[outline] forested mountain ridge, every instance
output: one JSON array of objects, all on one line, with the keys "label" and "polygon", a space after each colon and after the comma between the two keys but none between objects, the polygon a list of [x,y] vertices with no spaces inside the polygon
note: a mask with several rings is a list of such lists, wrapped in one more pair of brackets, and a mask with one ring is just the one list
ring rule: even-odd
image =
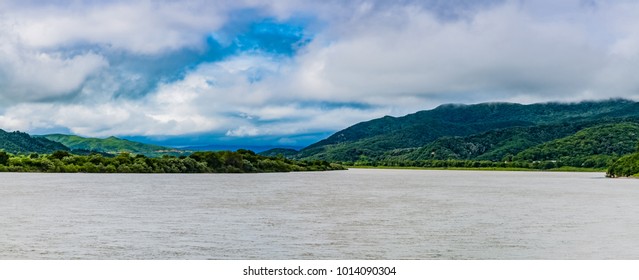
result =
[{"label": "forested mountain ridge", "polygon": [[547,142],[527,149],[514,156],[512,160],[531,161],[546,161],[550,160],[561,161],[569,165],[575,166],[579,165],[587,167],[604,167],[609,165],[611,161],[620,157],[634,152],[639,139],[639,124],[635,123],[625,123],[609,124],[599,125],[581,130],[573,135]]},{"label": "forested mountain ridge", "polygon": [[442,105],[434,109],[418,112],[401,117],[385,117],[353,125],[301,150],[297,154],[287,153],[288,157],[303,159],[317,159],[350,163],[356,162],[434,160],[459,159],[497,161],[519,159],[517,155],[527,149],[555,140],[570,136],[584,129],[604,125],[613,125],[621,123],[639,123],[639,103],[621,99],[613,99],[604,101],[590,101],[575,103],[543,103],[526,105],[510,103],[486,103],[471,105]]},{"label": "forested mountain ridge", "polygon": [[413,149],[406,149],[398,151],[392,151],[385,154],[383,158],[395,158],[409,160],[424,160],[435,159],[439,160],[452,159],[469,159],[499,161],[505,160],[530,147],[575,133],[586,126],[585,124],[573,123],[568,124],[544,125],[525,127],[514,127],[502,129],[497,129],[486,132],[461,137],[457,136],[448,136],[442,137],[422,147]]},{"label": "forested mountain ridge", "polygon": [[183,150],[155,145],[136,142],[118,138],[113,136],[104,139],[98,138],[87,138],[74,135],[55,134],[41,135],[40,137],[53,141],[58,142],[73,150],[83,150],[107,153],[110,154],[118,154],[124,152],[134,154],[140,154],[151,157],[155,157],[165,155],[179,156],[180,155],[188,154],[188,152]]},{"label": "forested mountain ridge", "polygon": [[427,139],[424,135],[429,133],[450,136],[462,136],[474,131],[479,132],[499,128],[537,124],[554,123],[561,120],[577,120],[595,117],[602,118],[611,118],[627,116],[637,116],[639,111],[639,103],[621,99],[614,99],[605,101],[572,103],[542,103],[526,105],[511,103],[483,103],[471,105],[451,104],[442,105],[430,110],[421,111],[401,117],[386,116],[381,118],[356,124],[334,134],[326,139],[306,147],[305,150],[327,145],[361,140],[367,138],[382,135],[412,132],[422,132],[411,136],[410,140]]},{"label": "forested mountain ridge", "polygon": [[26,133],[18,131],[12,132],[7,132],[1,129],[0,130],[0,150],[10,153],[16,154],[21,153],[51,153],[58,150],[67,151],[69,148],[57,142],[51,141],[47,139],[37,137],[33,137]]}]

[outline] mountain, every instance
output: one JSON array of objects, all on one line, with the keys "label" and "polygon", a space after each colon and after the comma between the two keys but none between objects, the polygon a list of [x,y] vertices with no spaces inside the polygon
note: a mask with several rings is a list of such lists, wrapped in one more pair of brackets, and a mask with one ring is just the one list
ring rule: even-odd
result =
[{"label": "mountain", "polygon": [[547,161],[549,160],[560,161],[572,166],[597,167],[604,167],[609,165],[615,159],[623,155],[629,154],[635,151],[636,146],[639,141],[639,124],[635,123],[618,123],[616,124],[610,124],[600,125],[584,129],[570,136],[547,142],[527,149],[517,154],[512,160],[531,161]]},{"label": "mountain", "polygon": [[40,136],[41,138],[53,141],[58,142],[71,149],[76,150],[86,150],[106,153],[111,154],[116,154],[124,152],[135,154],[140,154],[151,157],[156,157],[164,155],[171,155],[173,156],[186,155],[190,153],[189,151],[148,144],[141,143],[118,138],[112,136],[104,139],[96,138],[87,138],[73,135],[53,134]]},{"label": "mountain", "polygon": [[35,137],[31,137],[29,134],[17,131],[13,132],[7,132],[1,129],[0,130],[0,150],[10,153],[17,154],[40,153],[52,153],[59,150],[66,151],[70,149],[58,142],[50,141],[51,140]]},{"label": "mountain", "polygon": [[516,127],[501,129],[497,129],[481,133],[468,136],[445,136],[438,139],[419,148],[406,149],[385,153],[385,158],[393,158],[407,160],[444,160],[448,159],[500,161],[517,154],[528,148],[559,138],[567,136],[572,134],[587,126],[586,124],[571,124],[542,125],[527,127]]},{"label": "mountain", "polygon": [[188,146],[183,148],[184,150],[195,151],[236,151],[241,149],[248,150],[258,153],[265,151],[284,149],[289,150],[289,149],[298,150],[304,147],[303,146],[299,147],[295,146],[287,146],[281,147],[283,146],[263,145],[230,145],[214,144],[209,145],[197,146]]},{"label": "mountain", "polygon": [[443,105],[431,110],[421,111],[401,117],[385,117],[357,124],[338,132],[327,138],[303,149],[292,158],[316,159],[348,162],[395,159],[417,160],[430,159],[467,159],[500,161],[506,156],[514,156],[524,150],[543,143],[572,135],[585,128],[605,124],[612,124],[624,122],[639,122],[639,103],[621,99],[602,101],[591,101],[576,103],[543,103],[526,105],[510,103],[486,103],[471,105]]},{"label": "mountain", "polygon": [[298,151],[294,149],[284,148],[274,148],[269,150],[260,152],[259,155],[271,157],[277,157],[281,155],[281,156],[286,157],[293,157],[297,155]]}]

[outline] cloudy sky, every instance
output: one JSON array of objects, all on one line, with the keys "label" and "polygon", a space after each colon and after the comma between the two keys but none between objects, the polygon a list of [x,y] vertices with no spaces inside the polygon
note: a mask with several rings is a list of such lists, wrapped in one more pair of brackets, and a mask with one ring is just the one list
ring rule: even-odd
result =
[{"label": "cloudy sky", "polygon": [[490,0],[354,1],[240,0],[216,1],[74,1],[0,0],[0,128],[35,133],[70,133],[92,137],[121,136],[168,145],[189,145],[231,143],[292,146],[309,144],[357,122],[388,115],[398,116],[446,103],[574,101],[619,97],[639,100],[639,1],[561,0]]}]

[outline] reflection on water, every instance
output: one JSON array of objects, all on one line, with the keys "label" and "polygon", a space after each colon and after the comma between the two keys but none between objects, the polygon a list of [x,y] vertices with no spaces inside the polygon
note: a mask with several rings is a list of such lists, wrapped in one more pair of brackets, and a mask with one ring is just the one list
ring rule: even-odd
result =
[{"label": "reflection on water", "polygon": [[570,173],[392,170],[356,170],[350,171],[271,174],[182,174],[178,175],[108,174],[54,174],[0,173],[0,259],[629,259],[639,259],[639,181],[631,179],[604,179],[601,173]]}]

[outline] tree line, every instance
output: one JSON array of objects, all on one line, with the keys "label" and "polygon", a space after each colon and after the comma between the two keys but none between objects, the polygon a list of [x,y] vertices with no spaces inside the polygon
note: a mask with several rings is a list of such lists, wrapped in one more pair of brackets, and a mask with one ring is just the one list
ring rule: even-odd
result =
[{"label": "tree line", "polygon": [[248,150],[209,152],[196,152],[188,156],[177,157],[173,156],[151,157],[122,153],[112,156],[96,153],[85,155],[80,155],[61,150],[48,154],[33,153],[26,155],[14,155],[0,150],[0,171],[7,172],[54,172],[73,173],[77,172],[94,173],[248,173],[271,172],[310,171],[339,170],[344,169],[341,165],[318,160],[312,161],[306,161],[292,160],[281,157],[267,157],[258,155]]},{"label": "tree line", "polygon": [[499,161],[477,160],[458,160],[454,159],[440,160],[393,160],[371,161],[339,162],[347,166],[370,166],[393,167],[411,167],[434,168],[466,168],[470,169],[477,168],[532,169],[544,170],[568,168],[573,169],[581,168],[602,170],[611,165],[615,159],[605,156],[590,158],[584,161],[565,162],[553,160],[535,161]]}]

